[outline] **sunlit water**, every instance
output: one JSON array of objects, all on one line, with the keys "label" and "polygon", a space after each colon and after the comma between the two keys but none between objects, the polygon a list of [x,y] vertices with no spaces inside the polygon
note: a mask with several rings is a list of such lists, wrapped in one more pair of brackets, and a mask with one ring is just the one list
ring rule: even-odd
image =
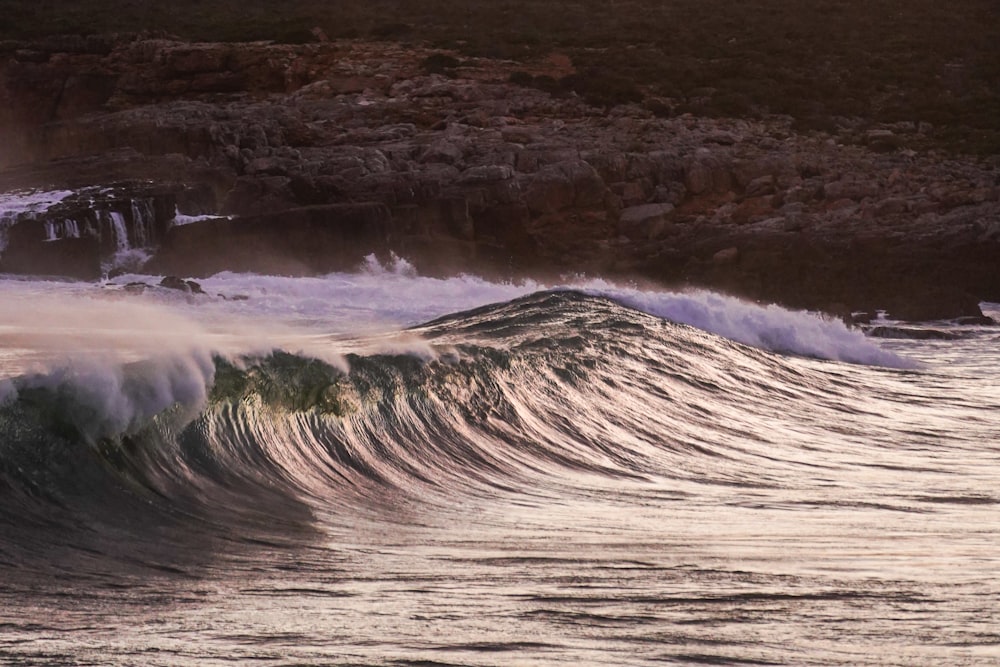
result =
[{"label": "sunlit water", "polygon": [[834,322],[705,294],[679,295],[586,281],[557,293],[535,284],[494,284],[468,277],[434,280],[372,266],[365,271],[307,280],[225,275],[204,281],[206,298],[152,291],[138,296],[81,284],[0,280],[0,394],[5,402],[0,420],[0,662],[33,665],[644,665],[651,664],[1000,665],[1000,351],[1000,332],[989,327],[969,329],[956,341],[871,340]]}]

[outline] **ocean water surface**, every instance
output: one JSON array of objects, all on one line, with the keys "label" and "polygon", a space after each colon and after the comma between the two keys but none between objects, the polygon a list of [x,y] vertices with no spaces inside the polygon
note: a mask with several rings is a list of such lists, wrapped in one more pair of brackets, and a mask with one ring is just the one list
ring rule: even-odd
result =
[{"label": "ocean water surface", "polygon": [[402,259],[384,266],[374,259],[355,272],[308,278],[223,274],[201,281],[207,295],[123,287],[144,276],[124,276],[102,285],[0,277],[0,661],[20,665],[646,665],[659,664],[908,665],[1000,665],[1000,330],[926,324],[943,339],[873,338],[835,321],[704,292],[676,293],[578,278],[562,286],[419,277]]}]

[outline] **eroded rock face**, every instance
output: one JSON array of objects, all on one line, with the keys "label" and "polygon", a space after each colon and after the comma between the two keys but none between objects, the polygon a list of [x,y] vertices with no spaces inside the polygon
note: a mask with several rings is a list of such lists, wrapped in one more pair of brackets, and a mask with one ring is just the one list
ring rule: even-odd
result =
[{"label": "eroded rock face", "polygon": [[43,243],[27,243],[19,247],[0,263],[0,271],[7,273],[66,277],[84,280],[95,280],[102,275],[99,246],[96,238],[66,238]]},{"label": "eroded rock face", "polygon": [[0,212],[0,272],[23,274],[40,274],[85,279],[100,278],[104,269],[113,265],[116,256],[134,250],[151,251],[161,243],[178,210],[177,200],[183,188],[141,183],[124,182],[105,187],[82,188],[50,205],[19,212]]},{"label": "eroded rock face", "polygon": [[[474,58],[462,61],[446,75],[427,73],[420,64],[433,50],[389,44],[327,41],[304,45],[248,44],[192,44],[160,39],[92,38],[19,45],[0,54],[0,144],[6,146],[0,189],[58,184],[77,187],[125,177],[170,184],[186,212],[234,215],[161,230],[152,269],[186,276],[231,269],[301,273],[346,268],[369,251],[396,250],[428,272],[454,270],[565,271],[640,275],[669,283],[709,285],[751,297],[817,308],[836,302],[855,310],[892,307],[930,317],[948,313],[975,315],[975,299],[1000,299],[1000,170],[994,165],[903,150],[906,127],[852,129],[858,140],[795,134],[787,117],[758,121],[657,117],[637,105],[597,110],[574,98],[508,84],[512,64]],[[8,252],[2,265],[28,271],[59,265],[55,260],[15,258]],[[946,290],[933,306],[916,306],[923,295],[938,288]],[[91,277],[93,260],[86,259],[72,274]],[[97,235],[97,257],[107,253],[105,237]]]},{"label": "eroded rock face", "polygon": [[305,275],[355,268],[366,254],[386,251],[391,236],[389,210],[383,204],[337,204],[289,209],[276,214],[265,213],[235,218],[218,218],[171,228],[160,251],[148,267],[152,272],[204,276],[224,270],[246,271],[292,275]]}]

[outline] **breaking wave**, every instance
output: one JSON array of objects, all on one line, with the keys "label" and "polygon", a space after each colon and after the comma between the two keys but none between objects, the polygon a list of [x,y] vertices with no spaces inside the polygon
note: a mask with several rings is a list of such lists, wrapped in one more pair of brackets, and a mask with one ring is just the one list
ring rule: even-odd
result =
[{"label": "breaking wave", "polygon": [[[641,479],[649,475],[720,481],[748,475],[746,470],[721,466],[709,471],[705,459],[761,456],[731,443],[736,432],[745,443],[770,438],[760,414],[775,414],[774,396],[786,397],[779,411],[792,415],[816,410],[816,395],[850,403],[850,397],[828,397],[839,365],[781,356],[663,318],[685,320],[777,349],[863,361],[902,362],[836,324],[785,311],[747,306],[711,295],[642,297],[640,292],[618,293],[615,300],[591,291],[551,290],[439,318],[408,330],[409,341],[327,341],[356,351],[330,356],[340,362],[285,352],[222,356],[198,349],[134,361],[80,362],[6,381],[0,415],[0,495],[6,496],[0,518],[9,525],[55,521],[59,526],[117,523],[125,515],[132,526],[186,523],[192,516],[219,535],[276,525],[308,525],[317,512],[347,521],[361,514],[384,511],[396,517],[406,504],[529,486],[540,477],[556,481],[569,473],[607,479]],[[804,334],[795,327],[814,321]]]}]

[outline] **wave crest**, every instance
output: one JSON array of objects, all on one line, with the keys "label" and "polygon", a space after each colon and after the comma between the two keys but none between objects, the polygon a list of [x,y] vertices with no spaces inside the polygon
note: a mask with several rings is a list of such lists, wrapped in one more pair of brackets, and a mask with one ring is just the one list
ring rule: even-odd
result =
[{"label": "wave crest", "polygon": [[587,293],[612,298],[623,304],[652,315],[707,331],[744,344],[776,352],[857,364],[882,366],[901,369],[913,369],[919,366],[914,361],[883,349],[858,330],[848,328],[841,320],[827,319],[808,312],[791,310],[775,305],[759,305],[733,297],[706,291],[694,291],[682,293],[652,292],[603,286],[594,286],[587,289]]}]

